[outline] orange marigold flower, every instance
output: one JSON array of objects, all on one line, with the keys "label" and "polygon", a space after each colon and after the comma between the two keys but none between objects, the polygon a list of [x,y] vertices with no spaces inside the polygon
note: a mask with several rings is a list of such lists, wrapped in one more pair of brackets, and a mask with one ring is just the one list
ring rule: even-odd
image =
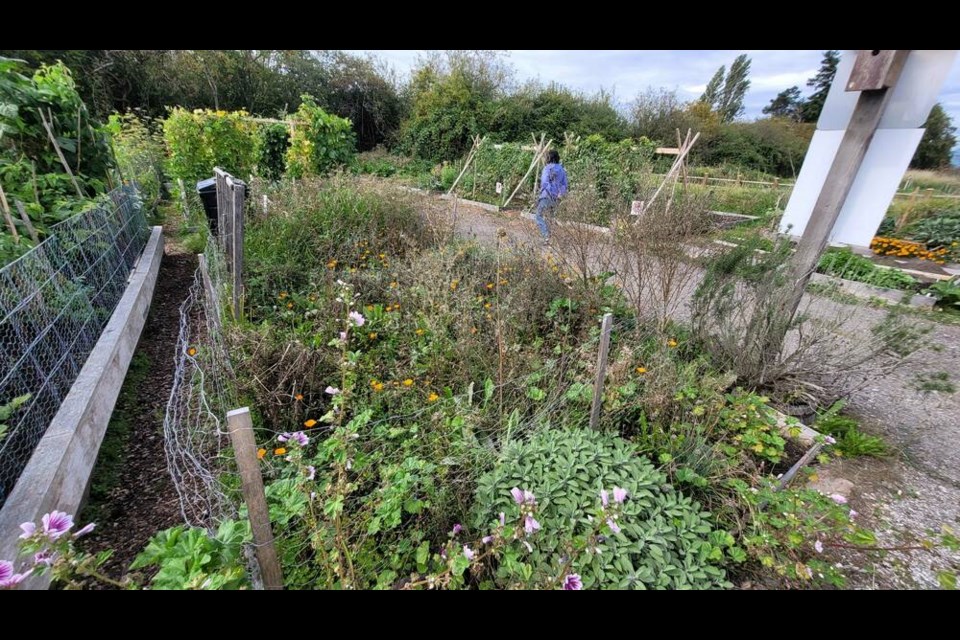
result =
[{"label": "orange marigold flower", "polygon": [[288,309],[292,309],[293,307],[293,303],[291,302],[292,303],[288,303],[287,306]]},{"label": "orange marigold flower", "polygon": [[265,457],[266,453],[266,449],[260,447],[257,451],[257,458],[262,460]]},{"label": "orange marigold flower", "polygon": [[678,342],[674,339],[670,338],[667,343],[669,347],[673,348],[674,347],[678,346]]},{"label": "orange marigold flower", "polygon": [[278,295],[279,299],[285,299],[288,295],[288,293],[284,291],[283,291]]},{"label": "orange marigold flower", "polygon": [[336,259],[332,259],[326,264],[327,268],[332,269],[333,269],[337,266],[338,262]]},{"label": "orange marigold flower", "polygon": [[374,309],[374,307],[371,303],[370,305],[366,305],[365,309],[369,312],[373,311]]},{"label": "orange marigold flower", "polygon": [[187,349],[187,354],[191,357],[195,356],[197,354],[197,350],[195,347],[191,347]]},{"label": "orange marigold flower", "polygon": [[317,423],[318,422],[314,419],[309,419],[304,422],[304,426],[308,428],[310,428],[314,427]]},{"label": "orange marigold flower", "polygon": [[421,336],[424,334],[424,330],[422,328],[418,328],[415,332],[415,333],[417,336]]},{"label": "orange marigold flower", "polygon": [[298,393],[294,395],[295,400],[297,401],[301,401],[305,398],[304,397],[302,393]]},{"label": "orange marigold flower", "polygon": [[407,387],[411,387],[414,383],[413,379],[408,378],[404,380],[403,380],[402,384]]},{"label": "orange marigold flower", "polygon": [[455,291],[457,289],[459,282],[459,280],[454,280],[450,283],[450,287],[451,291]]},{"label": "orange marigold flower", "polygon": [[287,450],[283,447],[279,447],[279,448],[274,449],[274,454],[277,456],[281,456],[286,454]]},{"label": "orange marigold flower", "polygon": [[428,397],[428,402],[434,402],[438,400],[439,399],[439,395],[434,392],[432,392]]},{"label": "orange marigold flower", "polygon": [[370,332],[368,335],[368,336],[370,340],[374,340],[377,339],[378,335],[378,333],[376,332]]},{"label": "orange marigold flower", "polygon": [[641,374],[641,375],[647,372],[647,368],[641,366],[640,367],[636,367],[635,371],[637,374]]}]

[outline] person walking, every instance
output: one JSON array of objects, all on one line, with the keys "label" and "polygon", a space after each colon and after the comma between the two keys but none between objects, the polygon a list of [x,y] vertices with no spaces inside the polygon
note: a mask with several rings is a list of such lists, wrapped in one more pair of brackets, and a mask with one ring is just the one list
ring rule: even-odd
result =
[{"label": "person walking", "polygon": [[542,235],[544,246],[549,245],[550,229],[547,218],[552,217],[561,198],[566,194],[568,189],[567,174],[560,162],[559,152],[552,149],[547,154],[547,163],[543,170],[541,178],[541,188],[536,206],[535,219]]}]

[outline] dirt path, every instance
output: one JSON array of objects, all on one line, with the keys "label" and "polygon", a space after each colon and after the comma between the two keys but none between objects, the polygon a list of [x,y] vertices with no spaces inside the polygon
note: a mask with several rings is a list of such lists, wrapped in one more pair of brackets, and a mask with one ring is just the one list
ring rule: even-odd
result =
[{"label": "dirt path", "polygon": [[96,532],[85,540],[85,550],[92,552],[113,549],[115,553],[105,566],[107,575],[119,576],[125,573],[132,561],[155,532],[178,524],[181,520],[178,498],[167,469],[164,450],[163,419],[173,380],[173,364],[179,325],[179,308],[188,293],[197,264],[196,256],[185,251],[172,240],[172,229],[165,229],[164,255],[149,315],[109,426],[93,477],[90,501],[81,517],[81,522],[97,521]]},{"label": "dirt path", "polygon": [[[960,393],[917,391],[920,375],[945,372],[960,386],[960,326],[931,323],[932,331],[927,337],[929,348],[911,358],[893,373],[857,391],[849,398],[848,411],[860,420],[862,431],[883,436],[896,450],[894,458],[882,460],[867,458],[833,463],[822,472],[854,482],[850,506],[865,515],[883,545],[897,545],[928,530],[939,531],[944,524],[960,532]],[[840,556],[849,569],[851,588],[937,588],[935,569],[950,560],[960,565],[960,554],[938,551],[935,555],[924,553],[891,553],[882,558]],[[460,202],[455,232],[489,246],[496,243],[497,230],[503,227],[509,240],[517,244],[537,246],[540,237],[532,220],[495,214]],[[853,340],[883,319],[884,310],[862,306],[848,319],[843,331]],[[838,312],[848,314],[852,308],[828,299],[807,296],[809,314],[826,318],[836,318]],[[688,309],[678,309],[678,315],[685,318]]]}]

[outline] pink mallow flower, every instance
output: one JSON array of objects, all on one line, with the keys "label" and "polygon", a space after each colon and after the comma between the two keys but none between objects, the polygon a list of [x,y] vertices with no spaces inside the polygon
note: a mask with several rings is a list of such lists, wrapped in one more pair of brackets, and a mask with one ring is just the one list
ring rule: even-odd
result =
[{"label": "pink mallow flower", "polygon": [[362,314],[355,311],[351,311],[348,315],[349,320],[358,327],[362,327],[365,323],[365,319]]},{"label": "pink mallow flower", "polygon": [[827,445],[835,445],[837,441],[836,440],[836,439],[828,435],[826,435],[824,440]]},{"label": "pink mallow flower", "polygon": [[523,493],[518,487],[513,487],[510,492],[514,500],[518,505],[522,505],[524,501]]},{"label": "pink mallow flower", "polygon": [[475,553],[468,545],[464,545],[463,549],[463,553],[465,557],[468,561],[472,561],[475,557]]},{"label": "pink mallow flower", "polygon": [[34,535],[36,531],[36,527],[35,523],[31,522],[23,522],[20,526],[23,532],[19,537],[21,539],[27,539]]},{"label": "pink mallow flower", "polygon": [[541,529],[541,525],[530,515],[526,515],[524,523],[524,529],[527,534],[531,534],[536,531]]},{"label": "pink mallow flower", "polygon": [[15,573],[13,563],[9,561],[3,560],[0,563],[0,588],[10,588],[16,586],[29,576],[33,570],[31,569],[23,573]]},{"label": "pink mallow flower", "polygon": [[620,533],[621,529],[612,518],[608,518],[606,522],[609,527],[614,534]]},{"label": "pink mallow flower", "polygon": [[47,514],[42,517],[43,529],[44,533],[51,539],[55,540],[65,534],[74,526],[73,517],[67,513],[61,512],[55,510]]},{"label": "pink mallow flower", "polygon": [[485,544],[489,544],[493,541],[493,536],[484,536],[482,539],[482,543]]},{"label": "pink mallow flower", "polygon": [[457,523],[453,526],[452,535],[456,536],[458,534],[462,531],[462,525],[459,523]]},{"label": "pink mallow flower", "polygon": [[814,547],[817,553],[822,553],[824,548],[822,543],[820,540],[816,540],[814,544]]},{"label": "pink mallow flower", "polygon": [[627,496],[627,490],[619,487],[614,487],[613,492],[613,497],[615,502],[621,504],[624,502]]},{"label": "pink mallow flower", "polygon": [[346,341],[347,339],[347,333],[343,331],[339,332],[339,339],[342,341]]},{"label": "pink mallow flower", "polygon": [[48,550],[44,550],[34,554],[34,564],[43,564],[48,566],[52,566],[57,557],[57,554]]},{"label": "pink mallow flower", "polygon": [[840,494],[834,493],[829,496],[835,503],[843,505],[847,503],[847,498]]},{"label": "pink mallow flower", "polygon": [[78,538],[90,533],[95,529],[95,523],[89,523],[73,534],[73,538]]},{"label": "pink mallow flower", "polygon": [[332,396],[336,395],[340,393],[340,389],[336,387],[330,386],[329,386],[325,389],[325,393],[326,393]]},{"label": "pink mallow flower", "polygon": [[301,446],[306,446],[309,442],[309,437],[304,433],[300,431],[292,433],[286,432],[277,437],[279,442],[294,442]]},{"label": "pink mallow flower", "polygon": [[501,526],[505,526],[505,513],[500,511],[499,516],[499,521]]},{"label": "pink mallow flower", "polygon": [[314,480],[316,471],[315,467],[313,465],[309,465],[307,468],[307,480],[310,481]]},{"label": "pink mallow flower", "polygon": [[564,577],[562,585],[562,590],[582,590],[583,586],[580,574],[569,574]]},{"label": "pink mallow flower", "polygon": [[602,489],[600,493],[601,502],[603,507],[605,507],[609,505],[609,495],[607,491]]}]

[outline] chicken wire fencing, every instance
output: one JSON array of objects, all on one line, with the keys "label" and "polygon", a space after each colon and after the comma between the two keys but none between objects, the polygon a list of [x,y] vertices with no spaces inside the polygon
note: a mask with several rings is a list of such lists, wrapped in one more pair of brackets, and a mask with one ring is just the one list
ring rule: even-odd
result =
[{"label": "chicken wire fencing", "polygon": [[53,226],[48,237],[28,253],[0,269],[0,507],[4,503],[73,384],[126,289],[129,277],[145,248],[149,234],[142,203],[135,185],[127,185],[110,192],[101,204]]}]

